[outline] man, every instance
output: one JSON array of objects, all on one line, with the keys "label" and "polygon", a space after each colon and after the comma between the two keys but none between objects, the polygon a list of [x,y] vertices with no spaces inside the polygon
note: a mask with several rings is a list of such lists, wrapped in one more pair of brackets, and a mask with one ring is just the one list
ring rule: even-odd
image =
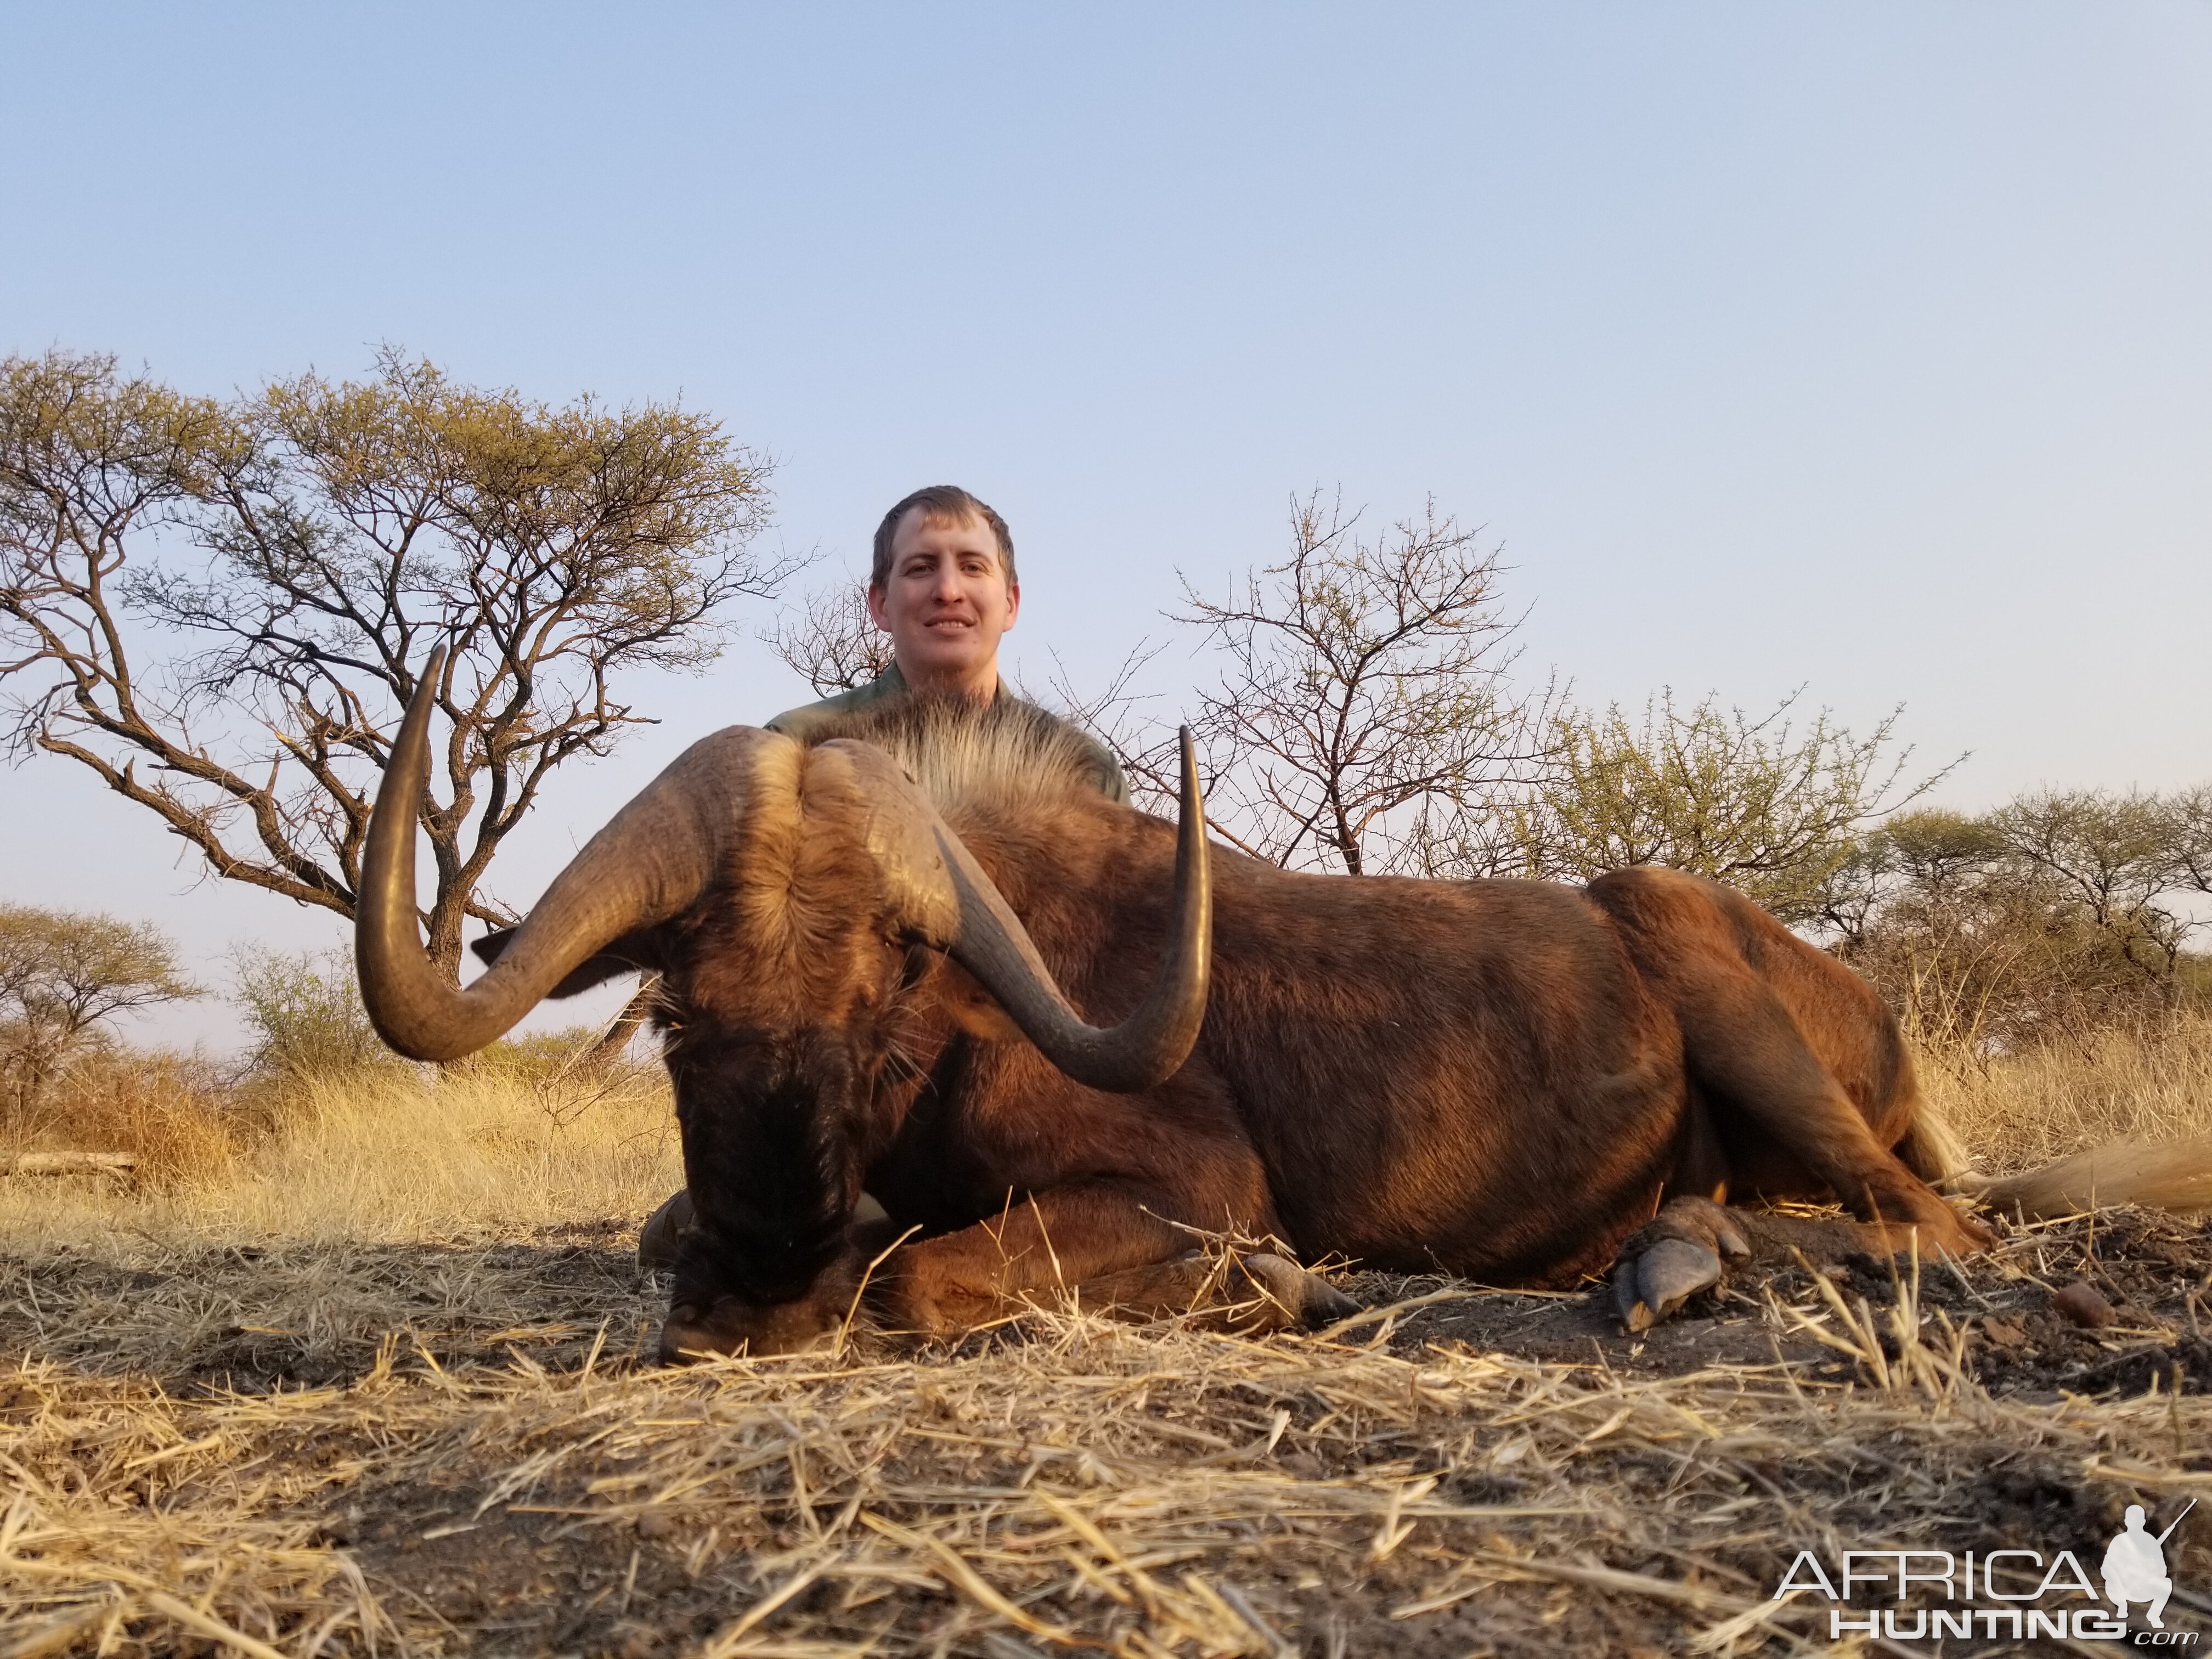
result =
[{"label": "man", "polygon": [[[890,509],[876,532],[866,603],[875,627],[891,636],[894,662],[869,684],[777,715],[767,728],[795,737],[805,737],[829,720],[884,698],[916,690],[951,693],[983,702],[1014,695],[1002,685],[998,672],[999,642],[1018,617],[1020,591],[1010,533],[1002,518],[990,507],[958,486],[938,485],[915,491]],[[1091,756],[1100,793],[1123,805],[1130,800],[1126,780],[1114,755],[1086,733],[1077,732]]]},{"label": "man", "polygon": [[[894,662],[869,684],[778,714],[767,729],[802,738],[836,717],[883,699],[915,691],[946,693],[982,702],[1012,696],[998,678],[998,645],[1018,616],[1020,592],[1010,532],[1000,515],[963,488],[941,484],[915,491],[890,509],[876,532],[866,603],[876,628],[891,635]],[[694,1214],[687,1190],[665,1201],[641,1229],[638,1249],[641,1266],[670,1267]],[[1112,752],[1079,729],[1100,793],[1125,805],[1130,800],[1126,779]],[[863,1193],[856,1218],[868,1221],[884,1213],[872,1198]]]}]

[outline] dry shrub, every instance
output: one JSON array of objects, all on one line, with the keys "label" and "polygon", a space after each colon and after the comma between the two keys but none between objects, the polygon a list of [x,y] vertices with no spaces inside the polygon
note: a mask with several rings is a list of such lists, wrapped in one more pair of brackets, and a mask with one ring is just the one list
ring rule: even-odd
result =
[{"label": "dry shrub", "polygon": [[[122,1231],[167,1238],[442,1239],[491,1237],[590,1217],[639,1217],[684,1183],[667,1085],[658,1071],[633,1067],[532,1075],[527,1067],[494,1065],[443,1072],[394,1067],[253,1085],[254,1113],[227,1109],[218,1094],[198,1118],[179,1108],[162,1118],[151,1090],[131,1096],[121,1068],[112,1102],[148,1099],[140,1139],[105,1139],[87,1124],[72,1126],[71,1146],[137,1152],[173,1145],[173,1179],[129,1189],[81,1180],[0,1180],[0,1237],[53,1243]],[[196,1124],[201,1134],[229,1133],[222,1155],[183,1160],[185,1132]],[[151,1139],[153,1126],[167,1123],[173,1143]]]},{"label": "dry shrub", "polygon": [[59,1149],[133,1154],[138,1160],[137,1179],[163,1184],[222,1176],[246,1139],[222,1075],[202,1057],[170,1053],[94,1052],[81,1056],[52,1086],[42,1104],[34,1132],[22,1137],[23,1142]]},{"label": "dry shrub", "polygon": [[471,1074],[501,1077],[526,1084],[585,1084],[596,1071],[611,1076],[626,1070],[651,1069],[632,1066],[624,1060],[600,1067],[593,1060],[604,1030],[601,1027],[580,1024],[550,1031],[502,1038],[454,1065],[453,1069]]},{"label": "dry shrub", "polygon": [[282,1084],[293,1079],[337,1075],[397,1066],[403,1063],[380,1040],[368,1019],[349,953],[339,950],[289,953],[244,946],[234,953],[234,1001],[256,1038],[248,1062],[249,1076]]},{"label": "dry shrub", "polygon": [[2184,1014],[2154,1026],[2106,1030],[1991,1058],[1962,1056],[1952,1050],[1923,1049],[1919,1060],[1923,1091],[1962,1142],[1972,1164],[1990,1173],[2006,1173],[2032,1168],[2083,1150],[2118,1140],[2164,1141],[2212,1132],[2212,1015]]}]

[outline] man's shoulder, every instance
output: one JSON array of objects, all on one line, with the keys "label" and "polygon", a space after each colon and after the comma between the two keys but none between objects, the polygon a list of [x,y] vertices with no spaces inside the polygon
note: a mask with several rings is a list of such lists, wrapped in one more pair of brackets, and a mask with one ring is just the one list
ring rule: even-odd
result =
[{"label": "man's shoulder", "polygon": [[1119,805],[1129,806],[1133,805],[1126,775],[1114,753],[1103,744],[1084,733],[1091,759],[1095,786],[1103,796]]},{"label": "man's shoulder", "polygon": [[[906,692],[906,682],[894,664],[875,680],[813,702],[783,712],[765,723],[766,728],[803,741],[830,723],[878,702]],[[1113,752],[1082,727],[1019,696],[1001,683],[1001,696],[1073,733],[1085,750],[1093,787],[1109,799],[1125,805],[1131,804],[1127,780]]]},{"label": "man's shoulder", "polygon": [[1008,691],[1002,693],[1073,736],[1085,751],[1091,781],[1098,793],[1121,805],[1132,805],[1127,781],[1114,753],[1093,734],[1077,723]]},{"label": "man's shoulder", "polygon": [[764,723],[766,729],[803,740],[826,724],[906,689],[894,665],[876,679],[815,702],[787,710]]}]

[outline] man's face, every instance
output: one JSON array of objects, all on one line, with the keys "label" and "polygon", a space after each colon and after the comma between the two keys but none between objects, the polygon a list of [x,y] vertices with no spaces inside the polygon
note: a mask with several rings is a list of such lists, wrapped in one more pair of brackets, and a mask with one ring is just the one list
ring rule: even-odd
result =
[{"label": "man's face", "polygon": [[889,573],[884,587],[871,586],[866,599],[875,624],[892,635],[896,659],[910,683],[919,687],[941,687],[988,696],[996,685],[996,658],[1000,638],[1013,625],[1019,606],[1019,588],[1006,582],[995,535],[980,517],[956,523],[927,520],[919,508],[909,510],[895,531]]}]

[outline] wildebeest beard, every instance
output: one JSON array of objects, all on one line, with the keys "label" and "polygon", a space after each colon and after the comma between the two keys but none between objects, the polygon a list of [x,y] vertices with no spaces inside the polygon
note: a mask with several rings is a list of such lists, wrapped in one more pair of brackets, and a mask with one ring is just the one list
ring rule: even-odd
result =
[{"label": "wildebeest beard", "polygon": [[836,1034],[817,1030],[788,1033],[682,1033],[668,1051],[689,1183],[697,1202],[697,1218],[679,1258],[673,1301],[702,1316],[724,1297],[762,1309],[801,1301],[839,1255],[858,1193],[862,1082],[846,1042]]}]

